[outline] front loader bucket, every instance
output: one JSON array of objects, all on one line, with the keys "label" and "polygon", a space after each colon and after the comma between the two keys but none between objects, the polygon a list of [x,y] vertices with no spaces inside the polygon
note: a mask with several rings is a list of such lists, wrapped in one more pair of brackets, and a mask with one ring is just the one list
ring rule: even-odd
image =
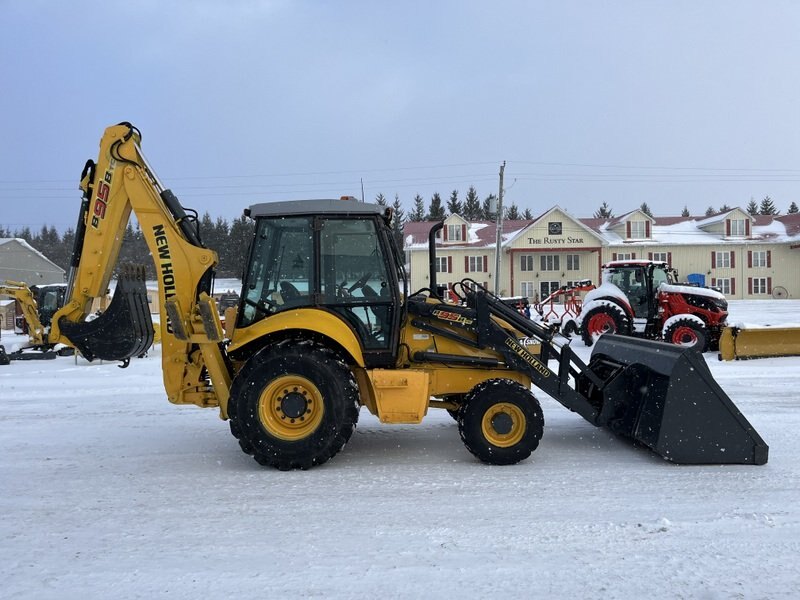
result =
[{"label": "front loader bucket", "polygon": [[665,343],[607,334],[598,338],[588,367],[604,382],[602,386],[594,387],[586,382],[581,383],[583,390],[601,408],[595,424],[606,425],[614,432],[647,446],[665,459],[681,464],[766,464],[768,457],[768,446],[713,378],[703,356],[694,349]]},{"label": "front loader bucket", "polygon": [[77,323],[73,323],[63,319],[59,323],[62,332],[87,360],[91,361],[97,358],[112,361],[124,361],[146,352],[153,343],[154,333],[146,292],[144,266],[126,266],[121,271],[112,300],[107,309],[94,320]]}]

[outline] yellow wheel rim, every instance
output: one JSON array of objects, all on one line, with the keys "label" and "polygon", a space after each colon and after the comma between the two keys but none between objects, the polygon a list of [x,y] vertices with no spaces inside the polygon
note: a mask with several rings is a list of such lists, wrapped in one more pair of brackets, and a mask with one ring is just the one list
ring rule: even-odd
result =
[{"label": "yellow wheel rim", "polygon": [[482,420],[482,434],[489,443],[497,447],[506,448],[513,446],[521,441],[524,435],[526,427],[526,420],[522,411],[518,406],[508,403],[498,403],[491,406],[485,413]]},{"label": "yellow wheel rim", "polygon": [[290,441],[296,441],[306,437],[315,431],[322,421],[324,410],[323,397],[316,385],[306,378],[295,375],[286,375],[273,380],[262,392],[259,399],[258,410],[260,421],[268,433],[279,439]]}]

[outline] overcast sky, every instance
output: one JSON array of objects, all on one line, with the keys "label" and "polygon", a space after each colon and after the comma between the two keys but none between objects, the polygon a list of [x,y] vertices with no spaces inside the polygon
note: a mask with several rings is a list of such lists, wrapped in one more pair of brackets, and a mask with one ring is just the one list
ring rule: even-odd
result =
[{"label": "overcast sky", "polygon": [[782,213],[800,197],[800,2],[668,1],[569,2],[365,1],[79,1],[0,0],[0,223],[8,228],[74,225],[79,205],[78,179],[86,158],[95,158],[104,127],[127,119],[142,131],[144,152],[164,183],[188,206],[231,220],[252,203],[294,198],[361,196],[361,180],[368,202],[380,192],[410,208],[414,195],[465,193],[472,183],[482,197],[497,192],[499,165],[506,160],[506,202],[539,214],[557,204],[576,216],[590,216],[605,200],[618,215],[647,202],[655,215],[678,215],[685,204],[693,214],[703,214],[708,206],[741,206],[769,195]]}]

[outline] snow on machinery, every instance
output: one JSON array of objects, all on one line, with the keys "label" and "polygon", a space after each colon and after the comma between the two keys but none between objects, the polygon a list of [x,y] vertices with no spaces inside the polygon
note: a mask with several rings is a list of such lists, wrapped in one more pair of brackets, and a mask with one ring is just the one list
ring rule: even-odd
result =
[{"label": "snow on machinery", "polygon": [[76,255],[75,298],[54,317],[55,337],[75,343],[86,356],[133,355],[136,340],[147,336],[144,325],[129,317],[147,306],[143,286],[133,286],[121,303],[127,310],[103,314],[105,336],[83,321],[87,301],[107,284],[131,210],[136,214],[158,272],[163,381],[170,402],[217,408],[243,449],[261,464],[284,469],[304,469],[324,463],[342,449],[353,433],[362,406],[385,423],[419,423],[431,408],[446,409],[457,417],[458,431],[467,449],[483,462],[509,465],[526,459],[538,445],[545,427],[541,408],[530,388],[534,385],[588,421],[648,447],[669,461],[699,464],[766,464],[769,448],[713,379],[701,355],[694,350],[607,334],[598,340],[588,366],[572,352],[568,339],[522,315],[472,280],[455,284],[462,302],[454,305],[441,299],[436,285],[435,234],[444,224],[433,225],[430,235],[430,287],[409,295],[402,253],[392,238],[392,210],[350,199],[279,202],[253,205],[244,213],[256,222],[238,307],[227,312],[225,332],[210,292],[217,255],[201,243],[194,219],[159,181],[140,150],[140,131],[126,122],[105,130],[97,163],[88,162],[82,178],[84,235]]},{"label": "snow on machinery", "polygon": [[[678,283],[678,273],[665,262],[645,260],[617,260],[602,265],[602,284],[596,288],[589,282],[581,282],[577,288],[563,288],[557,292],[567,298],[562,316],[557,316],[552,309],[552,298],[547,298],[543,305],[550,304],[550,314],[556,317],[566,334],[579,332],[587,345],[592,345],[601,334],[612,333],[663,341],[683,346],[695,347],[702,352],[709,348],[716,348],[728,316],[726,299],[722,294],[710,288]],[[578,292],[588,292],[581,300]]]}]

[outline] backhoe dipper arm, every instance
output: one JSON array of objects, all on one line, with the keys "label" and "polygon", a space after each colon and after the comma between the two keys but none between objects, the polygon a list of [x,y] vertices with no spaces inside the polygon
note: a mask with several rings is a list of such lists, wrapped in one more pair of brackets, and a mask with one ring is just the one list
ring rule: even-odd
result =
[{"label": "backhoe dipper arm", "polygon": [[[213,250],[203,247],[191,221],[172,192],[163,188],[140,149],[141,135],[129,122],[106,128],[101,143],[97,164],[87,163],[80,186],[84,194],[66,305],[54,316],[50,337],[52,344],[78,336],[78,331],[93,325],[85,321],[92,299],[104,295],[118,258],[125,229],[132,210],[136,216],[155,264],[158,285],[164,385],[170,402],[189,403],[201,406],[220,406],[222,415],[226,417],[230,375],[220,347],[223,335],[217,310],[209,293],[217,255]],[[137,299],[130,311],[146,309],[146,300]]]}]

